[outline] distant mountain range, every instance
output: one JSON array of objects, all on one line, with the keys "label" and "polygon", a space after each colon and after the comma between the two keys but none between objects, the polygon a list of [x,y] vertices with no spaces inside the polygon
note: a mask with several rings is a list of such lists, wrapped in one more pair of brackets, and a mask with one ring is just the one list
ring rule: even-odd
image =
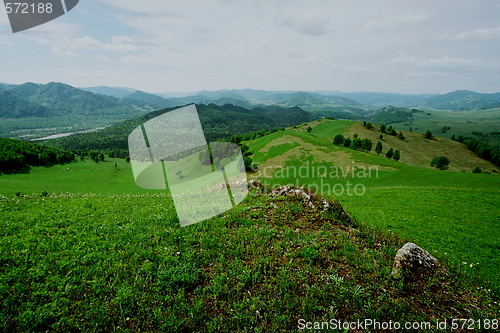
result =
[{"label": "distant mountain range", "polygon": [[[229,104],[218,106],[214,104],[199,104],[197,109],[206,139],[209,143],[224,138],[229,139],[232,135],[248,133],[252,131],[269,130],[281,127],[286,127],[311,121],[318,118],[298,107],[287,108],[274,105],[263,107],[258,107],[251,110]],[[151,112],[145,115],[110,126],[100,131],[85,133],[44,141],[42,144],[70,150],[97,150],[114,151],[118,156],[128,156],[128,137],[131,131],[148,120],[175,109],[175,107]]]},{"label": "distant mountain range", "polygon": [[100,86],[79,89],[63,83],[34,84],[29,82],[20,85],[0,84],[0,137],[35,138],[63,132],[84,130],[108,126],[143,115],[147,112],[191,104],[224,106],[230,105],[250,110],[256,109],[269,111],[271,106],[278,106],[284,108],[299,108],[310,113],[313,118],[330,117],[341,119],[364,119],[375,110],[388,106],[452,111],[489,109],[500,107],[500,93],[486,94],[463,90],[441,95],[420,95],[385,93],[359,92],[350,93],[322,91],[311,92],[297,91],[271,91],[247,89],[238,89],[211,91],[202,91],[186,96],[181,93],[173,93],[153,94],[126,87],[114,87]]},{"label": "distant mountain range", "polygon": [[500,107],[500,93],[490,94],[483,94],[465,90],[459,90],[444,95],[434,96],[423,101],[426,107],[438,110],[456,110],[487,109],[496,108]]},{"label": "distant mountain range", "polygon": [[135,89],[123,87],[114,87],[100,86],[96,86],[98,87],[81,88],[79,89],[86,91],[96,94],[101,94],[110,96],[118,98],[122,98],[136,91]]},{"label": "distant mountain range", "polygon": [[[500,106],[500,93],[486,94],[463,90],[456,91],[445,94],[411,94],[364,92],[353,92],[327,91],[323,90],[306,92],[302,91],[271,91],[247,89],[238,89],[211,91],[202,91],[194,93],[163,93],[153,94],[128,88],[112,88],[104,86],[83,89],[94,92],[133,99],[156,105],[160,107],[170,107],[192,103],[197,103],[223,105],[229,103],[247,108],[254,106],[275,104],[285,106],[297,106],[301,107],[314,106],[346,106],[372,108],[377,108],[386,106],[427,108],[438,110],[462,110],[495,108]],[[129,94],[124,94],[127,89]]]},{"label": "distant mountain range", "polygon": [[52,82],[47,84],[26,83],[19,85],[2,86],[0,89],[0,118],[54,117],[75,115],[86,116],[94,116],[117,115],[122,116],[123,120],[129,119],[142,114],[146,111],[151,111],[155,108],[141,101],[130,99],[120,99],[106,95],[96,94],[78,89],[62,83]]}]

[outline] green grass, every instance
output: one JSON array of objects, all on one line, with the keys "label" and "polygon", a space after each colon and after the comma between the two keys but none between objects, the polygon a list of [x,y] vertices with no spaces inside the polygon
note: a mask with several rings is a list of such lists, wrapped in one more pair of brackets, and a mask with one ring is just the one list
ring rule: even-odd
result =
[{"label": "green grass", "polygon": [[[286,160],[283,165],[299,167],[308,162],[330,167],[332,163],[314,162],[320,156],[348,153],[355,163],[375,164],[388,169],[371,178],[323,179],[332,184],[349,182],[364,185],[367,191],[362,197],[343,195],[336,198],[358,218],[354,221],[337,218],[342,208],[337,205],[331,211],[319,212],[295,198],[260,196],[252,192],[243,203],[220,216],[184,228],[180,228],[171,197],[166,191],[141,189],[135,185],[130,165],[117,158],[98,164],[88,161],[47,168],[33,167],[28,174],[0,174],[0,331],[109,332],[281,332],[298,331],[298,320],[325,321],[334,318],[345,321],[369,318],[381,321],[427,321],[433,323],[438,319],[467,318],[498,318],[500,314],[499,300],[485,280],[495,283],[498,264],[498,179],[497,175],[455,173],[412,167],[374,155],[331,146],[332,136],[352,126],[352,122],[315,122],[311,135],[304,131],[307,126],[272,134],[250,143],[250,148],[263,163],[300,146],[284,142],[269,150],[265,158],[258,151],[286,134],[310,144],[297,157]],[[408,240],[415,241],[449,265],[450,274],[416,281],[390,275],[395,252]],[[304,183],[313,184],[317,177],[305,177]],[[487,278],[476,280],[474,273]],[[20,191],[26,196],[14,196]]]},{"label": "green grass", "polygon": [[[277,186],[287,184],[304,185],[313,191],[318,191],[324,196],[339,200],[351,213],[364,223],[392,232],[409,239],[429,250],[441,260],[460,267],[465,271],[478,276],[486,283],[500,290],[500,278],[497,271],[500,266],[500,207],[497,202],[500,197],[500,176],[493,174],[477,174],[443,171],[410,166],[379,156],[332,145],[327,139],[343,131],[343,127],[334,122],[324,122],[313,128],[312,135],[300,133],[300,138],[313,146],[301,150],[299,155],[291,156],[282,163],[284,170],[289,170],[288,174],[276,166],[272,170],[276,172],[272,179],[263,178],[264,172],[254,174],[271,185]],[[335,162],[323,161],[320,152],[325,152],[333,156],[343,152],[350,155],[351,161],[339,166],[341,173],[332,173]],[[252,143],[249,148],[256,153],[255,159],[266,166],[267,156],[260,154]],[[374,165],[391,169],[368,173],[368,165]],[[315,170],[329,170],[322,177]],[[265,144],[272,143],[272,138],[266,137]],[[350,168],[358,166],[353,176]],[[299,171],[302,166],[302,174],[291,172],[294,170]],[[262,143],[257,140],[256,147],[261,147]],[[290,130],[281,134],[293,135]],[[358,190],[359,196],[354,191],[356,185]],[[346,173],[347,177],[342,176],[342,170]]]},{"label": "green grass", "polygon": [[106,193],[120,194],[123,193],[156,193],[158,191],[139,188],[135,183],[130,164],[121,159],[106,158],[104,162],[97,164],[89,159],[85,161],[81,161],[49,167],[32,167],[29,173],[8,174],[0,174],[0,195],[11,196],[19,192],[28,195],[35,193],[39,194],[45,191],[49,193]]},{"label": "green grass", "polygon": [[[457,138],[460,134],[464,136],[469,135],[473,132],[482,132],[486,133],[498,131],[500,127],[500,108],[495,109],[447,112],[445,111],[423,110],[423,113],[413,113],[414,120],[411,122],[391,124],[395,129],[408,131],[411,127],[416,132],[425,133],[428,129],[434,134],[442,137],[449,138],[454,134]],[[442,129],[445,125],[452,128],[445,133],[442,133]]]},{"label": "green grass", "polygon": [[380,320],[435,322],[437,318],[496,318],[500,310],[491,292],[473,287],[455,270],[448,276],[415,282],[390,275],[393,256],[402,241],[367,227],[354,227],[345,220],[333,219],[339,208],[321,214],[296,199],[252,195],[241,205],[226,214],[185,228],[179,228],[170,196],[164,194],[110,195],[85,195],[63,194],[51,196],[16,197],[0,200],[0,264],[0,330],[29,332],[42,331],[66,332],[73,331],[96,332],[110,331],[135,332],[278,332],[297,331],[298,320],[324,321],[336,318],[344,321],[368,318]]}]

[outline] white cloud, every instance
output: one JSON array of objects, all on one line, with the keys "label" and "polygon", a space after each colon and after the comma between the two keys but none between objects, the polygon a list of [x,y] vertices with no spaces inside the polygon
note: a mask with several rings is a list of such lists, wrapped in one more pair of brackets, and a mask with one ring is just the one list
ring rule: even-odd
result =
[{"label": "white cloud", "polygon": [[72,50],[66,49],[62,49],[60,46],[54,45],[51,49],[54,54],[57,54],[67,56],[78,56]]},{"label": "white cloud", "polygon": [[331,31],[331,20],[325,12],[312,7],[313,8],[292,8],[285,12],[280,14],[280,16],[276,20],[277,24],[281,26],[294,28],[301,33],[312,36],[319,36],[327,34]]},{"label": "white cloud", "polygon": [[493,28],[477,29],[472,31],[468,31],[459,33],[450,39],[457,40],[477,39],[485,41],[500,38],[500,27],[496,27],[498,28]]},{"label": "white cloud", "polygon": [[444,57],[440,58],[428,59],[422,63],[423,67],[434,68],[444,68],[442,69],[449,68],[447,69],[470,68],[479,67],[483,65],[480,59],[466,59],[462,58]]},{"label": "white cloud", "polygon": [[62,36],[63,37],[56,38],[38,37],[34,39],[37,43],[51,47],[52,52],[56,54],[70,56],[76,56],[75,51],[82,50],[118,52],[132,52],[138,49],[134,44],[126,43],[123,43],[133,41],[129,38],[123,38],[123,36],[118,36],[112,37],[112,43],[104,43],[88,36],[73,38]]},{"label": "white cloud", "polygon": [[111,62],[111,60],[107,57],[103,55],[98,55],[96,56],[92,56],[93,59],[101,60],[102,61]]},{"label": "white cloud", "polygon": [[[71,48],[91,50],[101,50],[117,52],[127,52],[136,51],[137,47],[132,44],[113,41],[112,43],[103,43],[93,38],[86,36],[79,38],[74,38],[70,43],[69,47]],[[123,40],[122,36],[118,36],[115,40]]]},{"label": "white cloud", "polygon": [[131,55],[127,55],[120,58],[120,62],[131,64],[137,63],[140,64],[157,65],[162,64],[158,61],[154,59],[147,57],[139,57]]},{"label": "white cloud", "polygon": [[413,13],[409,14],[404,14],[396,16],[392,15],[387,16],[381,19],[373,20],[369,21],[359,28],[359,32],[369,32],[379,30],[393,30],[401,27],[402,26],[414,24],[422,22],[427,20],[431,17],[424,13]]},{"label": "white cloud", "polygon": [[388,60],[389,63],[402,64],[408,65],[409,64],[415,64],[419,61],[418,60],[415,56],[408,55],[401,53],[396,57],[394,57]]},{"label": "white cloud", "polygon": [[389,64],[393,64],[412,67],[414,68],[427,69],[449,70],[458,69],[472,69],[487,66],[484,62],[479,59],[470,59],[451,57],[445,57],[424,59],[402,53],[401,52],[398,56],[391,58],[387,61]]}]

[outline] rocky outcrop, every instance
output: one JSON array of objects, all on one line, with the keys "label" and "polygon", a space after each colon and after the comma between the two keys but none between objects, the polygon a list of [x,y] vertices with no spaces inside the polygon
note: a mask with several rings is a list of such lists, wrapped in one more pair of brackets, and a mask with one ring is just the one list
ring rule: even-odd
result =
[{"label": "rocky outcrop", "polygon": [[395,257],[391,275],[397,275],[403,272],[408,272],[414,274],[422,274],[429,275],[441,272],[445,272],[445,270],[439,261],[427,251],[413,243],[408,242],[400,249],[399,249]]},{"label": "rocky outcrop", "polygon": [[347,225],[354,226],[355,222],[344,210],[340,203],[326,200],[326,199],[308,191],[305,187],[301,186],[298,188],[292,185],[284,185],[286,186],[281,186],[271,191],[269,195],[272,197],[284,196],[285,197],[297,197],[303,201],[304,205],[308,209],[320,212],[328,213],[330,217]]}]

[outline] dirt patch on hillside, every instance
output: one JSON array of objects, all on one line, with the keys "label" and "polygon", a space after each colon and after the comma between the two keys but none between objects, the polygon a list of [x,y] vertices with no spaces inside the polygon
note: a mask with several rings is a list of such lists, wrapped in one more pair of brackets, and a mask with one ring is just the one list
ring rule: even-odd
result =
[{"label": "dirt patch on hillside", "polygon": [[[383,145],[383,152],[380,156],[384,156],[389,148],[400,150],[401,156],[400,162],[412,166],[416,166],[430,168],[430,163],[434,157],[445,156],[449,158],[451,162],[449,168],[450,171],[463,172],[471,172],[475,167],[479,167],[484,170],[490,171],[498,169],[492,163],[480,158],[473,152],[469,150],[461,143],[440,137],[435,136],[431,141],[424,138],[424,134],[420,133],[402,131],[406,139],[401,140],[394,136],[384,134],[379,131],[379,126],[374,125],[375,130],[367,130],[360,121],[352,125],[343,135],[352,138],[353,134],[357,133],[361,139],[367,138],[372,139],[374,148],[379,140]],[[378,139],[381,133],[383,136],[383,140]]]},{"label": "dirt patch on hillside", "polygon": [[[265,161],[258,166],[261,175],[266,176],[271,176],[273,170],[278,167],[283,167],[287,161],[294,160],[299,160],[306,161],[313,157],[313,163],[331,163],[332,166],[336,166],[345,171],[347,170],[369,168],[375,168],[381,171],[392,171],[396,170],[393,168],[361,162],[357,160],[349,153],[341,151],[326,152],[327,148],[318,147],[299,138],[290,135],[286,135],[269,143],[259,151],[264,153],[273,147],[288,143],[298,143],[299,145],[278,156],[270,158]],[[252,178],[257,177],[259,173],[255,173]],[[267,170],[264,175],[264,170]]]}]

